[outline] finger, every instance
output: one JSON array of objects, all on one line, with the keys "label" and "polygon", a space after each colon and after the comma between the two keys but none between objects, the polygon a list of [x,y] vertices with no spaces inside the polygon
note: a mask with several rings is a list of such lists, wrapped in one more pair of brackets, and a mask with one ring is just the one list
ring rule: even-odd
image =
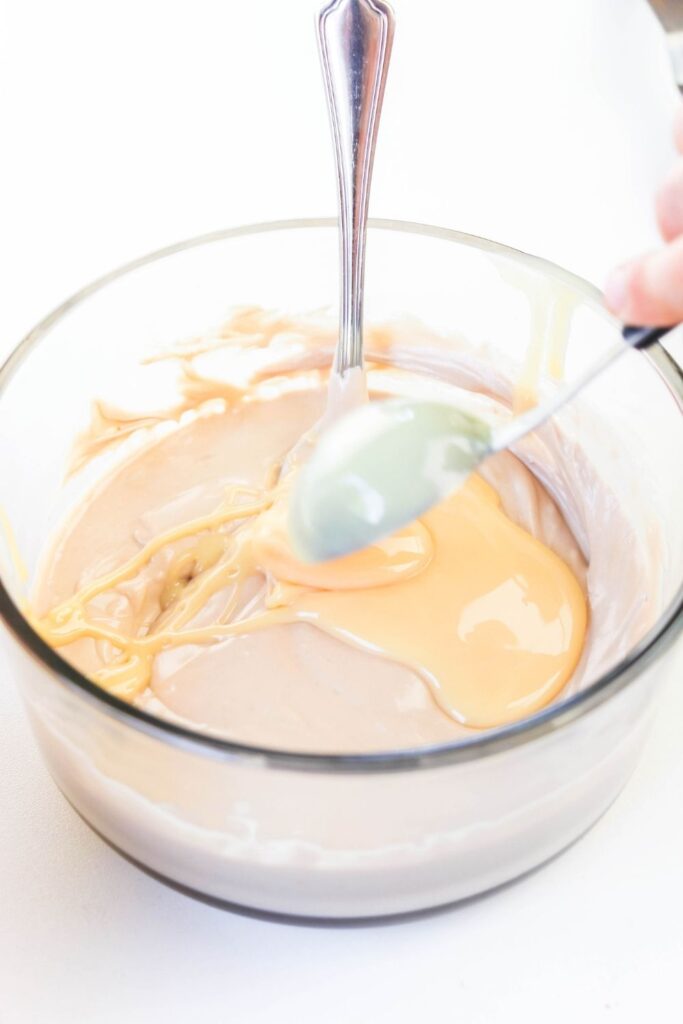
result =
[{"label": "finger", "polygon": [[683,158],[676,163],[659,188],[656,199],[656,210],[659,227],[663,237],[667,242],[683,234]]},{"label": "finger", "polygon": [[611,275],[605,288],[605,301],[609,309],[625,323],[652,326],[663,326],[672,325],[683,321],[683,237],[679,237],[663,249],[618,268]]}]

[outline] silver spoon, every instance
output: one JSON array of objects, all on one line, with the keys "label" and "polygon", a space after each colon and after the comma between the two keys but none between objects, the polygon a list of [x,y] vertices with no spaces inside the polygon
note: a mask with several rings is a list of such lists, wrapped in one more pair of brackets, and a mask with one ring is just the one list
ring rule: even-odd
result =
[{"label": "silver spoon", "polygon": [[341,279],[340,330],[333,371],[343,379],[353,369],[363,370],[363,297],[368,204],[375,148],[381,109],[394,32],[394,16],[391,7],[383,0],[334,0],[323,8],[318,19],[318,39],[334,141],[339,200],[341,247]]},{"label": "silver spoon", "polygon": [[552,398],[496,428],[452,405],[435,402],[397,399],[369,403],[348,414],[322,435],[311,457],[299,475],[290,500],[289,530],[294,551],[302,560],[314,562],[328,560],[365,547],[409,523],[460,486],[485,458],[510,446],[542,424],[630,348],[647,348],[672,328],[625,327],[623,333],[625,343],[615,347]]}]

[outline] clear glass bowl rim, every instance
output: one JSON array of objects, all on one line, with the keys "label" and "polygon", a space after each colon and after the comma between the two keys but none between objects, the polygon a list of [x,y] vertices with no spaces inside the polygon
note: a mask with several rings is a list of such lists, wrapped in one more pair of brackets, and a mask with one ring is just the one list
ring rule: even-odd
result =
[{"label": "clear glass bowl rim", "polygon": [[[118,720],[154,738],[201,755],[227,761],[244,760],[274,768],[320,772],[378,772],[411,770],[469,761],[505,751],[565,727],[629,685],[673,643],[683,626],[683,581],[670,605],[645,637],[623,660],[581,692],[511,725],[452,743],[374,753],[344,754],[303,753],[242,744],[214,736],[153,716],[111,695],[87,679],[41,639],[12,600],[0,576],[0,614],[10,632],[23,648],[63,685]],[[250,224],[212,232],[173,244],[125,264],[88,284],[50,313],[29,332],[0,367],[0,398],[24,358],[71,309],[119,278],[150,263],[170,257],[185,250],[234,238],[283,231],[337,227],[337,218],[302,218]],[[570,284],[619,328],[618,323],[603,309],[600,290],[582,278],[549,261],[493,241],[447,228],[390,219],[370,218],[369,228],[435,238],[511,258]],[[656,346],[647,354],[674,395],[683,416],[683,371],[661,346]]]}]

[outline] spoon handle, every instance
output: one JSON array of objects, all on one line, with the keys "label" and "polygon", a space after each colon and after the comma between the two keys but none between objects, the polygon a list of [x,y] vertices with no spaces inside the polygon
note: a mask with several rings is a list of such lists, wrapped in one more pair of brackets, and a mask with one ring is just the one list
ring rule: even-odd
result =
[{"label": "spoon handle", "polygon": [[342,377],[350,368],[363,366],[362,317],[367,211],[375,147],[381,108],[394,31],[394,16],[391,7],[383,0],[332,0],[318,16],[318,38],[335,148],[341,231],[341,282],[340,333],[335,356],[335,369]]},{"label": "spoon handle", "polygon": [[501,450],[516,442],[541,425],[567,403],[589,383],[619,359],[629,348],[646,349],[657,342],[675,328],[671,327],[654,328],[627,325],[623,327],[622,334],[625,344],[620,344],[610,349],[574,380],[561,389],[550,399],[515,417],[508,423],[493,432],[491,449],[495,451]]}]

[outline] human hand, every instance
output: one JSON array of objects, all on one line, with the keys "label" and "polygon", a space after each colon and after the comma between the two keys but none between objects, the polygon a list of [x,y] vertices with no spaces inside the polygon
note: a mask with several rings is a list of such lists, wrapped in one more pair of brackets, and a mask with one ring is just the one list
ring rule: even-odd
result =
[{"label": "human hand", "polygon": [[683,322],[683,105],[677,115],[674,131],[676,147],[681,155],[673,169],[665,179],[657,194],[656,209],[659,228],[665,243],[662,248],[617,267],[609,277],[605,289],[605,302],[609,309],[625,323],[652,326],[663,326]]}]

